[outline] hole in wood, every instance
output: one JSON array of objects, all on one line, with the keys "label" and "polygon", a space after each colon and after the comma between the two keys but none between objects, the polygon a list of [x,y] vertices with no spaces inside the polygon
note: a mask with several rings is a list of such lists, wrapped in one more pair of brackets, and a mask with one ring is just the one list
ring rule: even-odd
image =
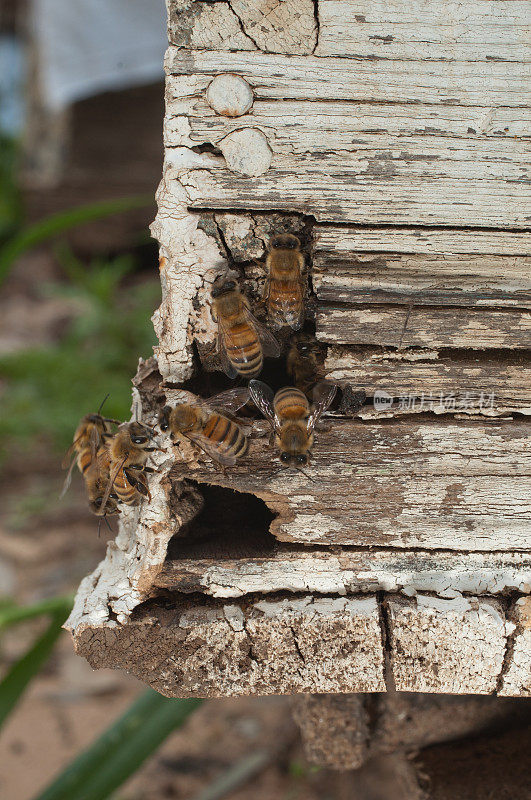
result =
[{"label": "hole in wood", "polygon": [[240,558],[270,554],[277,545],[277,539],[268,531],[275,516],[263,501],[252,494],[235,491],[227,488],[199,483],[192,480],[185,481],[197,488],[204,498],[204,507],[197,516],[174,537],[170,541],[167,554],[167,560],[214,558],[218,560]]}]

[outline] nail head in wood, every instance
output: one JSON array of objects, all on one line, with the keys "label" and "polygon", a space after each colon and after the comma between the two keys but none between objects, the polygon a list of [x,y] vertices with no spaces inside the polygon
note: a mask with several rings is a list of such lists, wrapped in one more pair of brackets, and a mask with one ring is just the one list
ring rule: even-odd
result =
[{"label": "nail head in wood", "polygon": [[272,152],[267,139],[260,130],[252,128],[246,128],[232,132],[219,142],[219,146],[230,170],[238,173],[254,177],[264,174],[269,169],[272,158]]},{"label": "nail head in wood", "polygon": [[238,117],[247,113],[251,108],[253,104],[253,92],[249,84],[241,77],[232,73],[217,75],[209,85],[206,92],[206,98],[208,103],[215,112],[219,115],[231,117]]}]

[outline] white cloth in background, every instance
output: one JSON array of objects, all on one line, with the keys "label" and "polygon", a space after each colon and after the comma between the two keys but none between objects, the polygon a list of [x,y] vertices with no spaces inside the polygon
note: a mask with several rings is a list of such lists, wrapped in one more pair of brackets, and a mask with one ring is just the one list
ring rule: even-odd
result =
[{"label": "white cloth in background", "polygon": [[33,26],[39,54],[39,79],[41,83],[41,101],[52,110],[61,110],[77,100],[109,90],[116,90],[151,82],[163,78],[163,54],[167,46],[166,11],[164,0],[33,0]]}]

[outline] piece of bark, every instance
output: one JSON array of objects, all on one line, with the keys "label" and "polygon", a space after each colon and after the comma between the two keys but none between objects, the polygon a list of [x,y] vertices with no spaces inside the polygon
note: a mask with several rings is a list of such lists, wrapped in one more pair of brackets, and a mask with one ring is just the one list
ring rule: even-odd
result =
[{"label": "piece of bark", "polygon": [[518,696],[527,697],[531,696],[531,598],[527,595],[516,600],[510,611],[509,618],[515,628],[507,644],[503,674],[499,682],[498,691],[500,695]]},{"label": "piece of bark", "polygon": [[108,625],[97,630],[85,629],[76,633],[76,649],[96,668],[108,666],[124,669],[168,696],[229,696],[245,694],[288,694],[319,691],[323,692],[384,691],[383,656],[377,603],[374,598],[315,598],[310,596],[228,605],[191,601],[177,595],[168,605],[154,602],[138,609],[127,625]]}]

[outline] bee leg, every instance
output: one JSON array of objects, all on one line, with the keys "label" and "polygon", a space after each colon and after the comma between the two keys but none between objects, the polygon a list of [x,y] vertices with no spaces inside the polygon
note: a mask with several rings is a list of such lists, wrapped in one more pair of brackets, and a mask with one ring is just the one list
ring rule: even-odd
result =
[{"label": "bee leg", "polygon": [[144,448],[144,452],[153,452],[157,450],[159,448],[153,447],[149,448]]},{"label": "bee leg", "polygon": [[142,471],[146,473],[154,473],[157,471],[153,468],[149,468],[151,467],[144,466]]}]

